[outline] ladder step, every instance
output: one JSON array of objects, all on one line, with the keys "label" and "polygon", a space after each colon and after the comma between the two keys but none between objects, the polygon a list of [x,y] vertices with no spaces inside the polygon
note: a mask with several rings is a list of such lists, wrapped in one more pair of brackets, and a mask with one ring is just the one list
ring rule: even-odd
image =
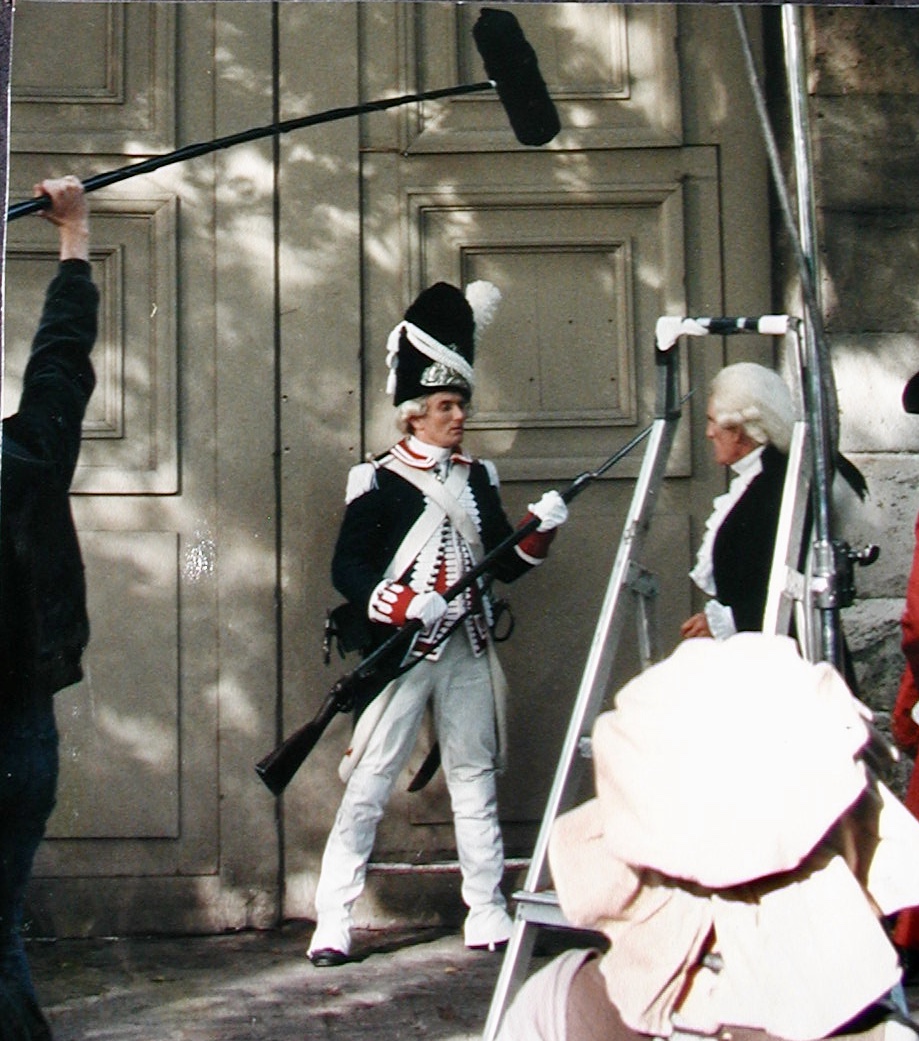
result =
[{"label": "ladder step", "polygon": [[559,906],[557,895],[554,890],[530,891],[523,890],[513,893],[513,899],[516,904],[516,919],[536,924],[547,926],[573,928]]}]

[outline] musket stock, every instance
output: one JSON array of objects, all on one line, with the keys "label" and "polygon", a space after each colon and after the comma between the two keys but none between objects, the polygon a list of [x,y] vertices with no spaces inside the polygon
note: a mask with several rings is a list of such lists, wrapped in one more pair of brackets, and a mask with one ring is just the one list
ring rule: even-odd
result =
[{"label": "musket stock", "polygon": [[[405,663],[406,653],[422,625],[416,618],[398,629],[351,672],[340,678],[328,693],[314,718],[289,736],[274,750],[257,763],[255,771],[275,796],[281,794],[314,747],[337,713],[351,711],[359,690],[363,700],[370,701],[394,679],[412,667],[420,658]],[[531,517],[527,522],[516,529],[446,591],[443,596],[449,603],[489,571],[499,557],[521,541],[538,527],[541,518]],[[571,502],[589,484],[602,475],[646,438],[654,427],[648,425],[595,470],[582,473],[560,494],[566,503]]]},{"label": "musket stock", "polygon": [[279,796],[283,791],[312,750],[334,717],[340,711],[334,689],[327,694],[319,711],[314,718],[285,739],[279,746],[257,763],[255,768],[258,775],[274,795]]},{"label": "musket stock", "polygon": [[378,695],[388,683],[407,669],[403,663],[404,655],[422,624],[416,620],[400,628],[352,671],[340,678],[327,694],[314,718],[295,731],[276,748],[256,764],[255,771],[274,795],[280,795],[284,790],[337,714],[350,711],[359,697],[367,703]]}]

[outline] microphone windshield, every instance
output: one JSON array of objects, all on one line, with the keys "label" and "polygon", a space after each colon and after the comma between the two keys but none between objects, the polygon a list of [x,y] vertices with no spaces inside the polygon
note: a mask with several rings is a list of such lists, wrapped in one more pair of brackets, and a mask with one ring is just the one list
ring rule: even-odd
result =
[{"label": "microphone windshield", "polygon": [[559,118],[539,69],[535,52],[525,38],[515,16],[510,11],[484,8],[473,28],[473,36],[489,79],[494,82],[497,93],[505,109],[513,132],[521,144],[532,146],[544,145],[553,139],[560,130]]}]

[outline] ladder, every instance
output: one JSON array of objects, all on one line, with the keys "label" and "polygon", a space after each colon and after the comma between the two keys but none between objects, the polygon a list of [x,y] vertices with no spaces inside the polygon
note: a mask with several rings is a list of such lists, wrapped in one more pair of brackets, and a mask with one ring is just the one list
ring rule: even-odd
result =
[{"label": "ladder", "polygon": [[[798,332],[799,322],[784,315],[768,315],[755,318],[699,318],[659,317],[656,327],[655,352],[658,374],[656,414],[619,543],[523,888],[514,894],[516,905],[513,929],[506,948],[483,1033],[483,1041],[495,1041],[506,1009],[526,978],[539,927],[570,928],[549,885],[548,844],[555,819],[570,806],[582,762],[590,757],[590,733],[603,704],[627,609],[635,607],[641,667],[646,668],[657,659],[650,615],[657,589],[655,579],[639,562],[680,419],[678,339],[683,336],[724,335],[749,332],[775,336]],[[785,483],[766,611],[772,632],[788,632],[793,612],[802,599],[805,582],[798,569],[809,489],[806,423],[796,423]],[[798,612],[799,632],[808,628]],[[800,376],[800,351],[796,349],[797,369]]]}]

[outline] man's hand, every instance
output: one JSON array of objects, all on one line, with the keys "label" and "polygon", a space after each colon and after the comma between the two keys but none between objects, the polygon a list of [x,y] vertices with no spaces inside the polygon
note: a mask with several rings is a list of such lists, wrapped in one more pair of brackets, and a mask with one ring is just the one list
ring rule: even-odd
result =
[{"label": "man's hand", "polygon": [[713,637],[706,616],[703,611],[693,615],[682,624],[680,631],[681,637],[686,638]]},{"label": "man's hand", "polygon": [[39,211],[40,216],[58,226],[60,234],[60,260],[75,259],[89,260],[89,209],[83,185],[77,177],[71,175],[61,178],[44,180],[33,187],[33,194],[37,197],[45,195],[51,199],[51,208]]},{"label": "man's hand", "polygon": [[563,524],[568,519],[568,511],[567,506],[559,493],[555,490],[544,493],[537,503],[528,505],[529,512],[541,520],[537,530],[543,532],[552,530]]}]

